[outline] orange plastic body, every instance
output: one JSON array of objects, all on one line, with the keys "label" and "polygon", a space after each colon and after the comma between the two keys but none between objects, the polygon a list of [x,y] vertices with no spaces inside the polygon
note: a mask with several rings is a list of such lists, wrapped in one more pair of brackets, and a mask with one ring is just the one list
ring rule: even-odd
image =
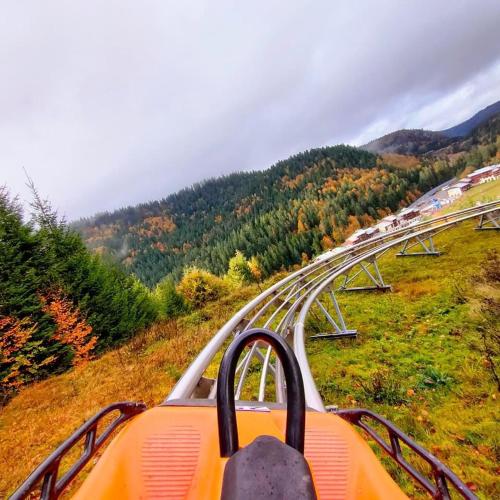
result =
[{"label": "orange plastic body", "polygon": [[[87,499],[220,499],[225,460],[219,457],[219,450],[216,407],[164,406],[154,408],[132,419],[113,440],[74,497],[78,500]],[[318,499],[401,499],[407,498],[384,469],[368,445],[352,426],[336,415],[307,411],[306,419],[305,456],[310,466]],[[284,441],[286,410],[258,411],[237,411],[237,417],[240,447],[248,445],[259,435],[272,435]]]}]

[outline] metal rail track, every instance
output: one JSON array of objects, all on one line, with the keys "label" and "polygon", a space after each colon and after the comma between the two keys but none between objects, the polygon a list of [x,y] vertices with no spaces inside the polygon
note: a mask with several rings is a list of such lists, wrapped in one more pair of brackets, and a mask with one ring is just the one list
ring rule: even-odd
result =
[{"label": "metal rail track", "polygon": [[[309,314],[323,313],[332,328],[332,333],[326,336],[335,338],[356,336],[356,331],[347,328],[335,295],[338,290],[386,290],[390,288],[383,280],[377,261],[383,254],[397,247],[402,247],[399,256],[439,256],[432,237],[470,219],[479,218],[478,229],[500,229],[500,200],[452,213],[408,226],[343,249],[335,255],[323,260],[317,260],[289,275],[263,292],[237,312],[214,336],[196,358],[167,397],[167,401],[192,398],[214,399],[216,392],[215,382],[203,376],[216,354],[232,336],[254,327],[270,328],[285,338],[294,351],[299,363],[303,378],[307,406],[321,412],[326,410],[313,378],[307,357],[305,345],[306,336],[305,325]],[[258,400],[265,401],[268,375],[272,375],[275,388],[275,402],[282,403],[286,401],[286,386],[280,361],[272,362],[271,348],[256,342],[249,348],[237,367],[237,384],[234,396],[239,399],[253,359],[257,357],[262,363]],[[370,282],[370,286],[347,287],[361,275]],[[326,297],[331,301],[334,313],[330,313],[323,303]],[[413,247],[421,251],[409,252]]]}]

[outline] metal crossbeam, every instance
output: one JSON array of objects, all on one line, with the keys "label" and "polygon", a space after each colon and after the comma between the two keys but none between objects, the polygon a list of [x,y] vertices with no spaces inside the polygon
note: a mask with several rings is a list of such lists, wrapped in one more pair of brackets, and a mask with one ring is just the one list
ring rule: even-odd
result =
[{"label": "metal crossbeam", "polygon": [[[336,290],[341,291],[353,292],[358,291],[388,291],[392,289],[391,285],[386,284],[383,279],[378,266],[376,258],[373,258],[366,264],[362,262],[358,265],[362,268],[353,274],[355,275],[349,276],[350,269],[344,276],[344,281],[341,286]],[[362,286],[348,287],[349,283],[352,283],[361,273],[367,276],[374,285]],[[370,263],[373,268],[372,273],[368,267]]]},{"label": "metal crossbeam", "polygon": [[[410,245],[410,239],[406,240],[400,252],[396,254],[397,257],[416,256],[438,256],[442,253],[436,251],[434,243],[432,238],[432,234],[424,237],[415,236],[415,242]],[[418,252],[411,252],[407,251],[416,246],[420,246],[423,250]]]},{"label": "metal crossbeam", "polygon": [[475,230],[500,230],[500,212],[491,212],[486,214],[482,214],[480,217],[479,223]]},{"label": "metal crossbeam", "polygon": [[318,306],[334,329],[334,332],[328,333],[322,333],[312,336],[311,339],[320,339],[324,338],[333,339],[355,337],[357,336],[357,330],[347,329],[345,321],[334,293],[331,289],[329,295],[335,310],[337,322],[332,316],[318,298],[315,301]]}]

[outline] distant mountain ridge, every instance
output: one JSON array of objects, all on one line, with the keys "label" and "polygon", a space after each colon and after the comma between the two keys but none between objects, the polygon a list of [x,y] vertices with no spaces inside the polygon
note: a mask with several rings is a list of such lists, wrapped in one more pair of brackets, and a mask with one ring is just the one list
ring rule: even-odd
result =
[{"label": "distant mountain ridge", "polygon": [[467,120],[455,126],[439,132],[450,138],[460,137],[464,137],[471,133],[473,129],[479,126],[492,117],[500,113],[500,101],[499,101],[486,107]]},{"label": "distant mountain ridge", "polygon": [[439,132],[431,131],[420,129],[403,129],[395,131],[373,140],[362,146],[361,149],[377,154],[390,153],[417,155],[425,154],[425,153],[446,147],[452,143],[453,139],[446,136]]},{"label": "distant mountain ridge", "polygon": [[445,148],[469,135],[478,127],[492,119],[500,115],[500,101],[488,106],[465,121],[450,128],[440,131],[433,131],[421,129],[403,129],[395,131],[373,140],[362,146],[361,149],[380,154],[383,153],[391,153],[419,155]]}]

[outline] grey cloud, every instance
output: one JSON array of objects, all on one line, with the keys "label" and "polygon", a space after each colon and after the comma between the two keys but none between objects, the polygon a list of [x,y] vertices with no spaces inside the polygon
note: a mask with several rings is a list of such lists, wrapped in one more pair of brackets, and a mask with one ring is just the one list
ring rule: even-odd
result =
[{"label": "grey cloud", "polygon": [[358,142],[400,127],[450,126],[500,97],[499,32],[500,5],[496,0],[472,1],[412,1],[306,2],[244,2],[88,1],[66,2],[16,2],[3,7],[0,30],[0,181],[25,197],[23,165],[40,188],[70,218],[162,197],[203,178],[233,171],[267,167],[275,161],[307,148],[340,142]]}]

